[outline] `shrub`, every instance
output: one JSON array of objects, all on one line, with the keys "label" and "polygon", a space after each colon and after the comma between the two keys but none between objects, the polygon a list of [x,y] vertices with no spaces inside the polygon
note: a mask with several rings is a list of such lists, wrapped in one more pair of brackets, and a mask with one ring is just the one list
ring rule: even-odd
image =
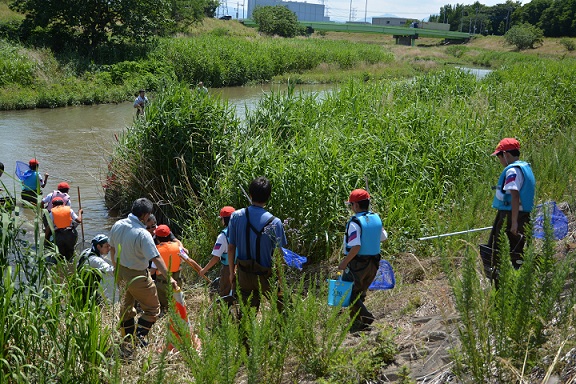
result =
[{"label": "shrub", "polygon": [[564,46],[568,51],[574,51],[576,48],[576,44],[573,39],[567,38],[563,38],[560,40],[560,44]]},{"label": "shrub", "polygon": [[284,6],[265,6],[263,7],[257,7],[252,14],[253,19],[258,25],[258,30],[263,33],[269,35],[276,35],[284,37],[294,37],[302,32],[297,18],[296,14]]},{"label": "shrub", "polygon": [[511,45],[515,45],[519,50],[530,48],[534,48],[538,44],[542,45],[543,39],[543,31],[540,29],[528,23],[525,23],[521,25],[516,25],[506,32],[504,36],[506,43]]}]

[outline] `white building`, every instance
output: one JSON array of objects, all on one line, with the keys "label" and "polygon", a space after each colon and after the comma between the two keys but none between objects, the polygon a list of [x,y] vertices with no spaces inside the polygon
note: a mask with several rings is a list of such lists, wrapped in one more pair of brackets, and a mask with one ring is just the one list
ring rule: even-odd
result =
[{"label": "white building", "polygon": [[309,4],[304,2],[273,0],[248,0],[247,18],[251,18],[253,10],[259,6],[286,6],[291,11],[295,13],[299,21],[325,22],[330,21],[328,17],[324,16],[325,12],[325,6],[322,4]]},{"label": "white building", "polygon": [[412,19],[393,17],[373,17],[372,20],[372,24],[374,25],[385,26],[392,26],[396,27],[401,26],[406,26],[407,22],[408,24],[414,20]]}]

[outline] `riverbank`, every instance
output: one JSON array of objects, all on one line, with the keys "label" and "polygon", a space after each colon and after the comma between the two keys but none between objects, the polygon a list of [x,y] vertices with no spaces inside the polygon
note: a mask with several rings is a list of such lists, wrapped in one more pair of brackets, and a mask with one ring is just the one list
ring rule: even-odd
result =
[{"label": "riverbank", "polygon": [[350,79],[368,81],[410,78],[418,74],[441,70],[447,65],[478,66],[492,68],[541,56],[560,58],[574,57],[574,52],[568,52],[558,43],[558,39],[545,39],[543,47],[518,53],[503,45],[503,37],[476,37],[469,44],[460,46],[445,46],[440,39],[418,39],[416,48],[394,45],[394,39],[388,35],[338,33],[332,32],[307,38],[281,39],[261,36],[253,29],[245,27],[236,21],[206,19],[202,25],[190,30],[189,35],[159,40],[145,55],[120,62],[100,63],[87,63],[81,58],[60,58],[46,50],[26,48],[6,41],[0,42],[0,65],[5,68],[0,84],[0,110],[62,107],[68,105],[114,103],[132,100],[136,91],[142,87],[152,92],[159,91],[169,82],[182,81],[193,87],[200,80],[210,87],[234,86],[264,82],[283,83],[344,83]]}]

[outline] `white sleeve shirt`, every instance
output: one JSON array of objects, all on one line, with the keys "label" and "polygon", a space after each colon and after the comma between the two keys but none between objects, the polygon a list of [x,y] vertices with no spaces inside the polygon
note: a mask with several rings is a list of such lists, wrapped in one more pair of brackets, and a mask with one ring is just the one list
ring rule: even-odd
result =
[{"label": "white sleeve shirt", "polygon": [[[361,244],[361,229],[358,224],[354,222],[350,222],[347,233],[348,237],[348,242],[344,245],[350,248]],[[383,227],[380,238],[380,242],[386,241],[388,237],[387,233]]]},{"label": "white sleeve shirt", "polygon": [[220,233],[217,238],[215,243],[211,254],[214,256],[220,257],[221,258],[224,253],[227,253],[228,246],[228,242],[226,236],[222,233]]}]

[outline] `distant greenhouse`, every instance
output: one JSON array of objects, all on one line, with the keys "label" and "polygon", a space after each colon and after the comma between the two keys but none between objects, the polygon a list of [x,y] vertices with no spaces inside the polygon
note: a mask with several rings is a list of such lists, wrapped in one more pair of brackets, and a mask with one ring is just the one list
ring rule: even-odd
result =
[{"label": "distant greenhouse", "polygon": [[276,6],[278,5],[285,6],[290,10],[295,13],[299,21],[318,22],[327,22],[331,20],[325,16],[325,6],[322,4],[311,4],[302,2],[274,0],[248,0],[247,18],[251,18],[253,10],[259,6]]}]

